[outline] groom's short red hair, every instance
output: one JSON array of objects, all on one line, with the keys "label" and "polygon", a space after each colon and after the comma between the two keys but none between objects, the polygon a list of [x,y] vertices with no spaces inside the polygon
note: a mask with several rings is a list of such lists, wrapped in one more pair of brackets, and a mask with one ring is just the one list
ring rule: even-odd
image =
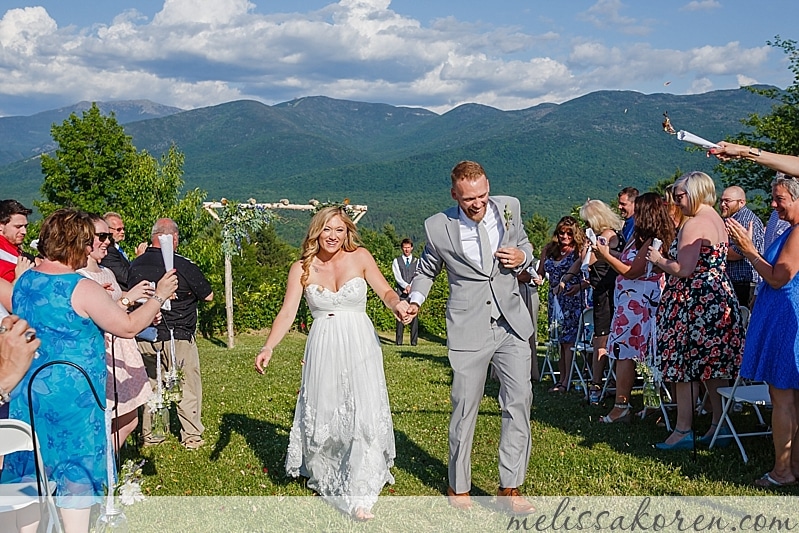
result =
[{"label": "groom's short red hair", "polygon": [[478,179],[482,177],[487,177],[483,168],[479,163],[472,161],[461,161],[452,169],[451,174],[452,185],[454,186],[458,181],[465,180],[470,180],[470,181]]}]

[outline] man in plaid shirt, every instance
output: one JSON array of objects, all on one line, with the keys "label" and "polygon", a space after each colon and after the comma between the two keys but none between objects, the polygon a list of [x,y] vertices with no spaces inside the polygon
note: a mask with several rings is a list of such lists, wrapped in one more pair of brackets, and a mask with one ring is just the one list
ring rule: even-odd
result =
[{"label": "man in plaid shirt", "polygon": [[[746,206],[746,198],[744,190],[737,186],[731,186],[724,190],[720,199],[719,209],[722,218],[733,218],[746,228],[752,223],[753,243],[759,252],[763,254],[764,228],[762,221]],[[750,305],[753,301],[755,287],[761,278],[752,265],[732,243],[729,248],[727,259],[727,272],[738,298],[740,304],[750,308]]]}]

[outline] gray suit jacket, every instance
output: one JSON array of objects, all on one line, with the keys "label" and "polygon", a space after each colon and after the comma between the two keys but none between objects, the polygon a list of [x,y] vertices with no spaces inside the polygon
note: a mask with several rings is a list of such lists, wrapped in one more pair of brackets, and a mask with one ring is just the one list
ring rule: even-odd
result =
[{"label": "gray suit jacket", "polygon": [[[452,350],[465,351],[476,351],[482,347],[490,333],[492,291],[496,298],[500,312],[516,334],[525,341],[534,333],[530,315],[520,294],[515,271],[502,267],[495,257],[490,275],[486,273],[466,256],[463,250],[461,237],[458,205],[428,218],[425,222],[427,242],[412,283],[412,292],[419,292],[427,297],[434,279],[442,269],[446,269],[450,291],[446,312],[448,348]],[[518,247],[526,253],[526,262],[517,269],[526,268],[533,260],[532,247],[524,230],[518,198],[505,196],[493,196],[488,199],[495,205],[506,228],[500,247]],[[511,215],[507,221],[504,215],[506,206]]]}]

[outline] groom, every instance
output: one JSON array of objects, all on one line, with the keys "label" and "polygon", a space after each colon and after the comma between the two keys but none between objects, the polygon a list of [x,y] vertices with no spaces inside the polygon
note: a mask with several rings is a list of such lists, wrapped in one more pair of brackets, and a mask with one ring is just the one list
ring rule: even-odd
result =
[{"label": "groom", "polygon": [[448,356],[453,372],[451,396],[452,410],[449,432],[449,501],[454,508],[467,509],[471,507],[471,452],[476,420],[489,366],[492,361],[500,382],[499,402],[502,414],[499,454],[500,486],[498,492],[498,504],[512,513],[529,513],[535,510],[517,489],[523,484],[531,452],[530,409],[532,400],[531,373],[531,355],[528,340],[533,333],[531,318],[519,291],[516,274],[528,266],[533,259],[532,248],[524,231],[518,199],[505,196],[489,197],[489,183],[481,164],[463,160],[453,168],[451,194],[457,205],[428,218],[425,223],[427,243],[412,283],[408,319],[416,315],[441,269],[446,269],[450,291],[446,312]]}]

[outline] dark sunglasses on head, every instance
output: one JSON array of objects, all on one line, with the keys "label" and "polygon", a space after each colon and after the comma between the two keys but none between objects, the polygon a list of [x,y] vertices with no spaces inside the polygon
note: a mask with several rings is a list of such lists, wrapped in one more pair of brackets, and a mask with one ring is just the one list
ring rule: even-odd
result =
[{"label": "dark sunglasses on head", "polygon": [[95,233],[95,235],[101,243],[105,242],[106,240],[113,241],[111,233],[105,232],[101,232],[99,233]]}]

